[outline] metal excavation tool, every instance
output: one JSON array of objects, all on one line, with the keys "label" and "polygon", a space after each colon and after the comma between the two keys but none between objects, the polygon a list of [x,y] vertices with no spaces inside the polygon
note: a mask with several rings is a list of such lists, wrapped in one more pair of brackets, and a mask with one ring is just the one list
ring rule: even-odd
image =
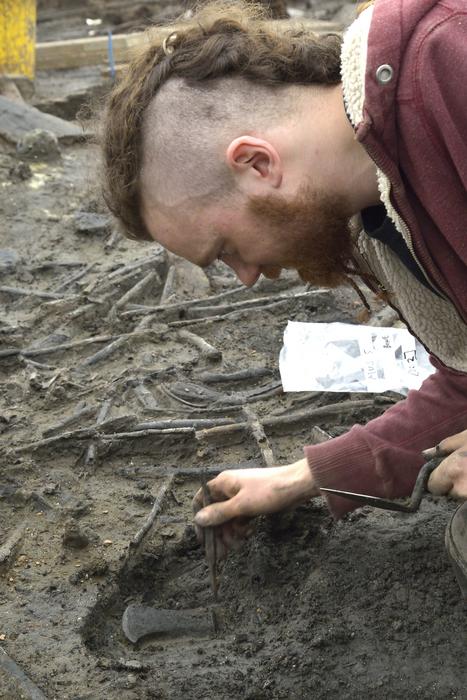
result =
[{"label": "metal excavation tool", "polygon": [[[215,528],[213,527],[203,527],[205,554],[209,569],[210,582],[214,597],[214,599],[217,603],[218,597],[217,559]],[[203,507],[210,505],[213,501],[207,483],[207,475],[203,473],[201,480],[203,499]]]},{"label": "metal excavation tool", "polygon": [[125,635],[132,643],[136,643],[145,637],[157,635],[172,636],[181,636],[187,634],[194,636],[202,636],[214,632],[211,616],[204,611],[194,610],[178,610],[162,609],[143,605],[131,604],[125,610],[122,619],[122,628]]},{"label": "metal excavation tool", "polygon": [[409,513],[413,513],[418,510],[423,496],[426,491],[430,474],[437,468],[443,459],[443,457],[436,457],[426,462],[422,467],[417,477],[413,491],[409,499],[397,500],[386,499],[369,495],[360,494],[329,488],[320,488],[321,492],[329,493],[344,497],[358,502],[362,505],[366,505],[384,509]]}]

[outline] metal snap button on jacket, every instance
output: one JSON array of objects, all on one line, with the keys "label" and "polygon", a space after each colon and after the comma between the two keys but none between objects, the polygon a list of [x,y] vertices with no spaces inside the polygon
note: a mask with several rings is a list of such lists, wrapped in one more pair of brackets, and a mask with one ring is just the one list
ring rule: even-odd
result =
[{"label": "metal snap button on jacket", "polygon": [[378,82],[382,85],[386,85],[392,80],[394,72],[393,68],[388,64],[383,64],[377,68],[376,73],[376,78]]}]

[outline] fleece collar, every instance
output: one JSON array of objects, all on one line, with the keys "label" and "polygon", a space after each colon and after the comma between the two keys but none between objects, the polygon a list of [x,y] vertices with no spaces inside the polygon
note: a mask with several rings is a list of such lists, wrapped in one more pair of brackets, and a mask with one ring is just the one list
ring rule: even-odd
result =
[{"label": "fleece collar", "polygon": [[341,56],[341,73],[345,108],[355,129],[363,118],[363,109],[365,94],[365,76],[367,56],[368,37],[374,7],[370,6],[364,11],[359,16],[350,26],[344,34]]},{"label": "fleece collar", "polygon": [[[344,35],[341,53],[341,73],[344,100],[346,111],[355,130],[362,121],[365,97],[365,85],[368,39],[374,9],[373,5],[363,11],[347,30]],[[405,223],[393,206],[390,198],[391,184],[388,178],[383,171],[377,168],[377,179],[380,198],[386,209],[388,215],[403,238],[415,260],[416,258],[409,230]]]}]

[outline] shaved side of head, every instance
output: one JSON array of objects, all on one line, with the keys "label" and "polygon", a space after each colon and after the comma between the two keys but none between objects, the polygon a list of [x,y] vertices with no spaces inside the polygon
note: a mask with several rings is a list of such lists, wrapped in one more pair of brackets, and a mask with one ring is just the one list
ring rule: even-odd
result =
[{"label": "shaved side of head", "polygon": [[231,141],[242,134],[263,135],[277,125],[294,119],[300,109],[303,88],[293,85],[268,86],[257,84],[240,77],[229,77],[192,84],[181,78],[172,78],[162,86],[147,109],[143,125],[143,162],[141,176],[142,191],[146,197],[161,204],[171,206],[185,199],[207,199],[211,201],[228,195],[234,189],[234,180],[225,157],[226,150]]}]

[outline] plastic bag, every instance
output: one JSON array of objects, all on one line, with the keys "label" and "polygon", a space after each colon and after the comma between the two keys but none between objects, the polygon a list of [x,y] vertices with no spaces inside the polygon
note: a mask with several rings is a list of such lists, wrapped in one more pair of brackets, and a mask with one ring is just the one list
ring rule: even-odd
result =
[{"label": "plastic bag", "polygon": [[365,326],[340,323],[302,323],[289,321],[284,333],[284,342],[279,359],[280,372],[284,391],[372,392],[378,393],[390,390],[406,395],[409,389],[418,389],[424,380],[435,371],[424,348],[406,329]]}]

